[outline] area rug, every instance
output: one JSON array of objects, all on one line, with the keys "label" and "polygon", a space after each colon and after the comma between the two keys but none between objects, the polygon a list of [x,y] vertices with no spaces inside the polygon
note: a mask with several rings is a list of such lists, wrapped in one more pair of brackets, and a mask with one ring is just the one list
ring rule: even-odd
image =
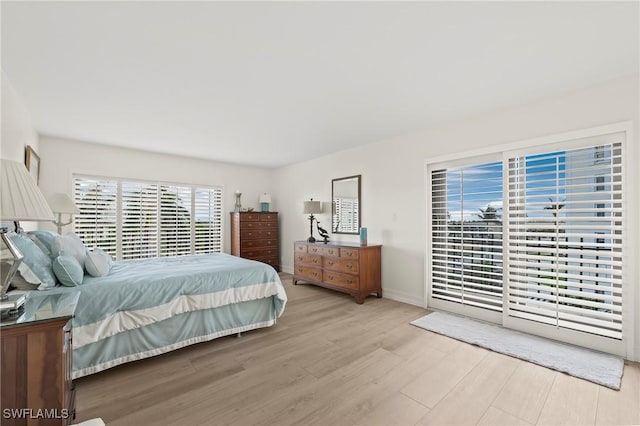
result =
[{"label": "area rug", "polygon": [[458,316],[440,312],[435,312],[411,322],[411,324],[446,336],[527,361],[602,385],[616,390],[620,389],[621,380],[624,364],[623,359],[617,356],[594,351],[504,328],[497,325],[489,324]]}]

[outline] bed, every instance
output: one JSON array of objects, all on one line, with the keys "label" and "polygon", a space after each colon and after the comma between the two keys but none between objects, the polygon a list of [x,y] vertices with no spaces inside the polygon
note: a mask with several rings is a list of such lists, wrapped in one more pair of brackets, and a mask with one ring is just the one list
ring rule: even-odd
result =
[{"label": "bed", "polygon": [[62,293],[80,293],[73,323],[73,379],[98,372],[131,361],[143,359],[197,343],[250,330],[274,325],[284,310],[287,300],[286,293],[277,273],[270,265],[225,254],[213,254],[166,258],[155,258],[118,262],[114,262],[110,274],[104,277],[85,276],[82,285],[75,287],[58,286],[43,292],[47,294]]}]

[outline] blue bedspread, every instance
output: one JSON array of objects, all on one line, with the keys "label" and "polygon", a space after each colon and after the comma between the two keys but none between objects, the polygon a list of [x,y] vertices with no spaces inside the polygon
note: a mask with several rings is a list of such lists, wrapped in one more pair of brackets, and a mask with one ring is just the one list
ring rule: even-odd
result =
[{"label": "blue bedspread", "polygon": [[[269,265],[224,254],[163,258],[156,258],[116,262],[108,276],[98,278],[85,276],[83,284],[78,287],[57,287],[50,292],[81,292],[73,321],[75,349],[121,333],[166,320],[177,315],[255,300],[271,298],[274,320],[283,312],[287,299],[283,286],[276,271]],[[240,311],[244,305],[238,305]]]}]

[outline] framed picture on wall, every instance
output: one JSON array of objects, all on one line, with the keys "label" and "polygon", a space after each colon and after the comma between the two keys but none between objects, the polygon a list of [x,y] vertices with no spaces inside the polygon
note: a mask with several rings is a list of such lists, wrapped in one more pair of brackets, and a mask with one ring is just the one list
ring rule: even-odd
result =
[{"label": "framed picture on wall", "polygon": [[27,169],[38,185],[39,181],[40,157],[36,153],[34,149],[29,145],[28,145],[26,149],[25,164]]}]

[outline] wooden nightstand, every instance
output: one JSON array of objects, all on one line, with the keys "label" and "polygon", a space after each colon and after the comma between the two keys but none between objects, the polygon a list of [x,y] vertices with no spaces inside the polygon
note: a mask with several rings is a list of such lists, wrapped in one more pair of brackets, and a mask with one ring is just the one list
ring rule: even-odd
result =
[{"label": "wooden nightstand", "polygon": [[24,313],[13,319],[3,319],[0,323],[0,345],[2,353],[0,379],[2,391],[0,400],[2,425],[68,425],[75,417],[75,391],[71,379],[72,357],[72,334],[71,321],[79,298],[80,292],[56,294],[33,292],[24,304]]}]

